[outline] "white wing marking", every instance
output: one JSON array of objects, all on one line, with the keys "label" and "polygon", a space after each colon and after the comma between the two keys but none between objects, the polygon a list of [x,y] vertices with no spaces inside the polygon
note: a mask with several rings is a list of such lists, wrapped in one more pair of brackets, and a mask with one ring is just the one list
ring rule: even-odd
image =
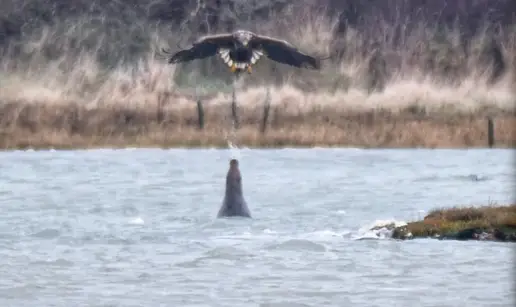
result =
[{"label": "white wing marking", "polygon": [[253,50],[251,58],[251,64],[255,65],[254,64],[261,58],[262,55],[263,57],[263,52],[258,50]]},{"label": "white wing marking", "polygon": [[229,54],[231,52],[227,49],[219,49],[218,53],[219,53],[220,58],[222,59],[224,63],[231,67],[233,63],[232,59],[231,61]]}]

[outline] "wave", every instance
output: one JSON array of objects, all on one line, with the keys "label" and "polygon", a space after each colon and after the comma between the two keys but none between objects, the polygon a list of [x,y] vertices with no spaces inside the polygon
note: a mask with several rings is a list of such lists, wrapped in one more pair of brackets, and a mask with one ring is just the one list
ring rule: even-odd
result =
[{"label": "wave", "polygon": [[415,180],[415,181],[419,182],[419,181],[423,182],[438,181],[470,181],[474,182],[487,181],[492,180],[492,177],[486,175],[474,174],[469,174],[465,175],[461,174],[452,174],[450,175],[432,175],[420,177]]},{"label": "wave", "polygon": [[395,228],[405,226],[408,224],[404,221],[400,221],[393,219],[388,220],[376,220],[370,224],[366,226],[361,227],[356,234],[355,233],[352,237],[353,240],[359,240],[376,239],[374,240],[383,239],[391,239]]}]

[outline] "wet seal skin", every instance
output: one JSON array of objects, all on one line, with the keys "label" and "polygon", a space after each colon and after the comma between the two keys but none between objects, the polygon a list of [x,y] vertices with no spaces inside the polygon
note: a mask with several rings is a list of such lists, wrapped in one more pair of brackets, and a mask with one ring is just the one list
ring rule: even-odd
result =
[{"label": "wet seal skin", "polygon": [[223,217],[243,217],[252,218],[243,195],[242,183],[242,179],[241,174],[239,168],[239,163],[237,159],[231,159],[229,165],[229,169],[227,173],[226,179],[226,183],[225,194],[222,205],[217,215],[218,218]]}]

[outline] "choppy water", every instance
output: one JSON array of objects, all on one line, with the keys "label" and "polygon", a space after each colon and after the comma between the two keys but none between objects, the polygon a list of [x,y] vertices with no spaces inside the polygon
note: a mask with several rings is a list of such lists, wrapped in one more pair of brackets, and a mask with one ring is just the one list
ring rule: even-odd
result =
[{"label": "choppy water", "polygon": [[[401,242],[379,237],[367,230],[380,220],[412,220],[437,206],[484,204],[490,201],[505,203],[515,200],[514,150],[368,150],[346,149],[278,150],[136,150],[120,150],[21,152],[0,152],[0,306],[382,306],[490,306],[514,306],[514,244],[507,243],[416,240]],[[228,159],[236,154],[240,160],[245,195],[255,219],[215,219],[221,202]]]}]

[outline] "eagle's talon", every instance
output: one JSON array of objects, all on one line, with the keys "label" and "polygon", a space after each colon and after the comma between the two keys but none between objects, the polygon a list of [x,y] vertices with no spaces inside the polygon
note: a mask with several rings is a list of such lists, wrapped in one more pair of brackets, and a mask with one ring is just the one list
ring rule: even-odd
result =
[{"label": "eagle's talon", "polygon": [[230,69],[233,74],[236,70],[236,65],[234,64],[232,64],[230,68]]},{"label": "eagle's talon", "polygon": [[250,65],[247,67],[247,71],[250,75],[252,73],[252,69]]}]

